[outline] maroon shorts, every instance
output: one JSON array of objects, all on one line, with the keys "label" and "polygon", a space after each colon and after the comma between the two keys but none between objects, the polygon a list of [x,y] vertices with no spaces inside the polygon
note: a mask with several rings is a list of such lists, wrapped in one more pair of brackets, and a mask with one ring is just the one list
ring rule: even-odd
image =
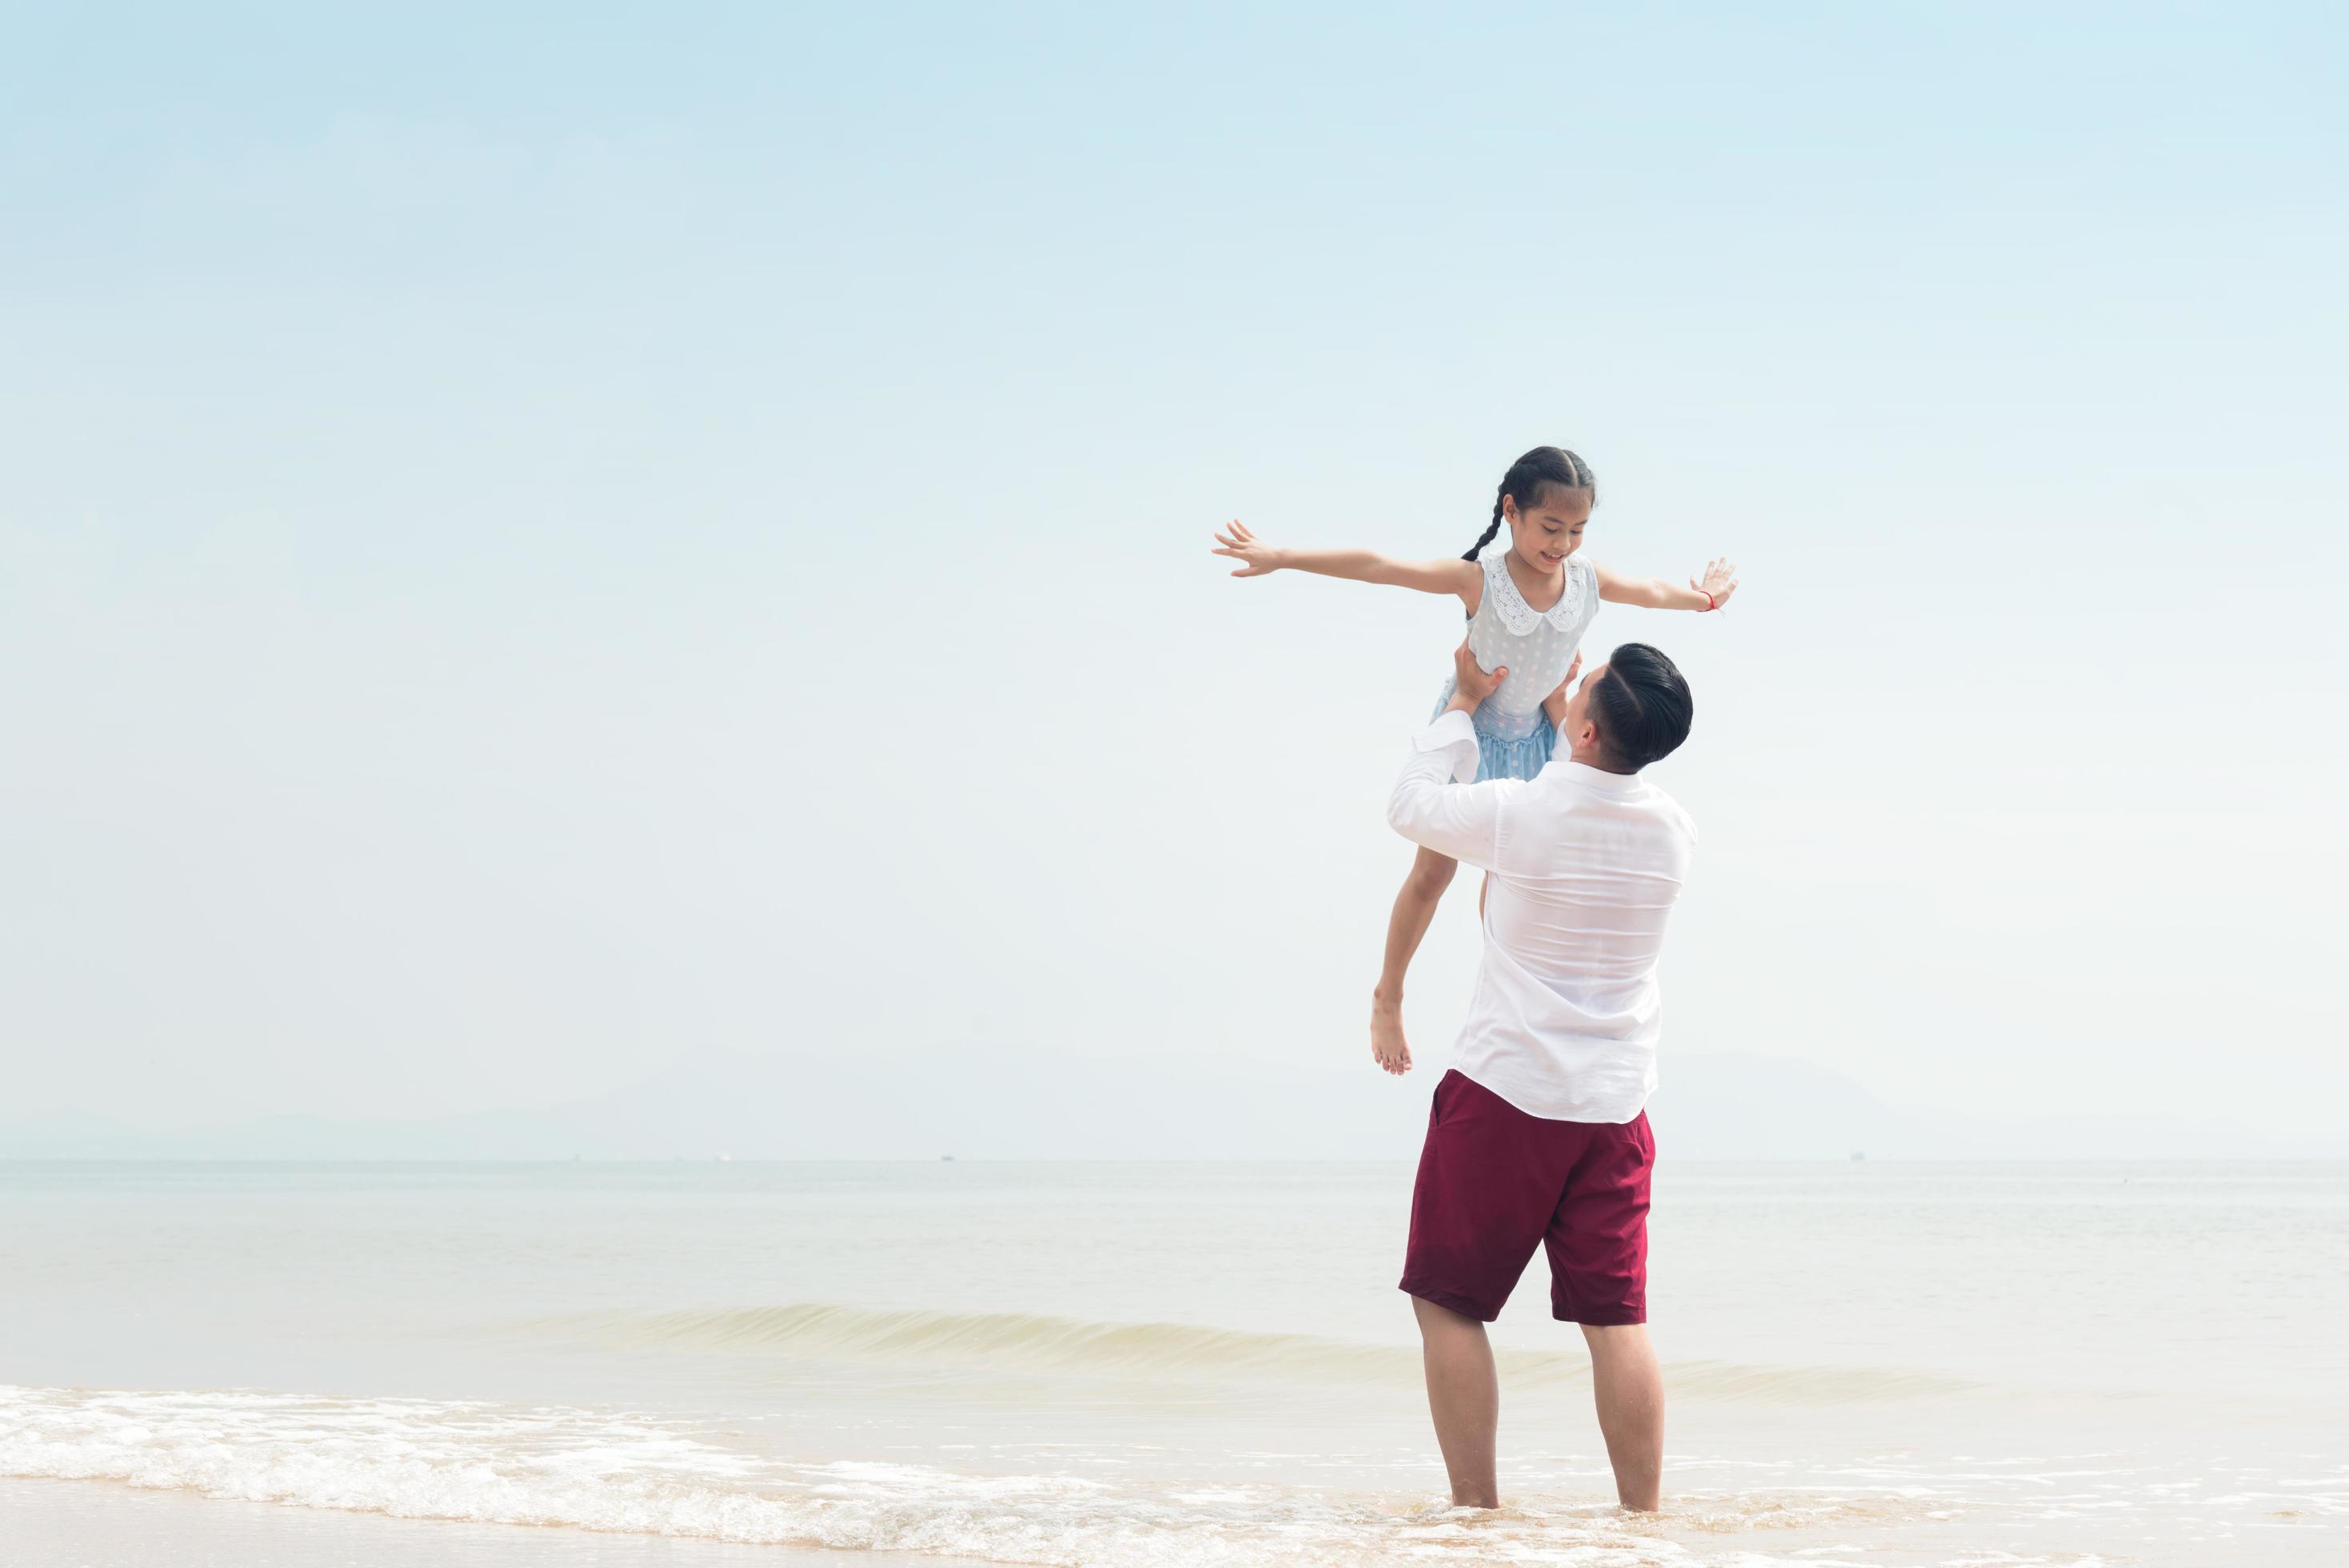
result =
[{"label": "maroon shorts", "polygon": [[1413,1196],[1402,1291],[1467,1316],[1491,1322],[1506,1301],[1537,1243],[1547,1247],[1554,1318],[1597,1326],[1645,1322],[1646,1222],[1654,1147],[1644,1113],[1627,1124],[1588,1123],[1540,1119],[1522,1110],[1454,1069],[1437,1084]]}]

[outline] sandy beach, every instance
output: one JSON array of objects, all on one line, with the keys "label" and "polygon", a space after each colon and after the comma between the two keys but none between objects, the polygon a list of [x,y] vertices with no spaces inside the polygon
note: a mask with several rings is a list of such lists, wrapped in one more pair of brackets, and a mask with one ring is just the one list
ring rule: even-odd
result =
[{"label": "sandy beach", "polygon": [[[0,1529],[15,1563],[68,1568],[151,1568],[165,1561],[178,1568],[814,1568],[853,1561],[844,1553],[681,1538],[593,1532],[570,1528],[515,1528],[211,1500],[185,1491],[147,1490],[102,1481],[0,1481]],[[881,1568],[975,1568],[978,1561],[864,1552],[852,1560]]]}]

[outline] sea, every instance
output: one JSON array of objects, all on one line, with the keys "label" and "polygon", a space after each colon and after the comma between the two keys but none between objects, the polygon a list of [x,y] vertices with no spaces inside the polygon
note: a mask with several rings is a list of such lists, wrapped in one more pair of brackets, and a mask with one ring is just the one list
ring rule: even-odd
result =
[{"label": "sea", "polygon": [[1675,1163],[1657,1173],[1650,1300],[1670,1401],[1665,1508],[1645,1517],[1615,1507],[1578,1331],[1549,1320],[1540,1257],[1493,1332],[1502,1368],[1502,1510],[1452,1509],[1428,1418],[1400,1266],[1412,1173],[1408,1163],[0,1163],[0,1563],[16,1568],[1017,1563],[1122,1568],[1528,1563],[1618,1567],[2349,1564],[2349,1164]]}]

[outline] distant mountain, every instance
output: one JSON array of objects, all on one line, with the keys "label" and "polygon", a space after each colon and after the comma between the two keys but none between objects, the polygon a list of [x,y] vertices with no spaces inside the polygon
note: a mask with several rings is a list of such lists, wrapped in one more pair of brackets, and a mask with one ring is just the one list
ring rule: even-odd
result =
[{"label": "distant mountain", "polygon": [[[150,1131],[70,1111],[0,1129],[0,1158],[230,1160],[907,1159],[1406,1159],[1415,1155],[1435,1074],[1423,1068],[1399,1083],[1369,1068],[1299,1072],[1228,1059],[1100,1060],[974,1047],[900,1055],[766,1058],[719,1052],[694,1057],[630,1089],[537,1110],[508,1109],[406,1121],[277,1116],[207,1128]],[[1848,1078],[1806,1063],[1746,1056],[1667,1057],[1665,1083],[1650,1111],[1661,1151],[1671,1159],[2170,1159],[2349,1156],[2349,1139],[2333,1148],[2274,1148],[2242,1128],[2217,1123],[2066,1118],[2002,1122],[1890,1106]]]}]

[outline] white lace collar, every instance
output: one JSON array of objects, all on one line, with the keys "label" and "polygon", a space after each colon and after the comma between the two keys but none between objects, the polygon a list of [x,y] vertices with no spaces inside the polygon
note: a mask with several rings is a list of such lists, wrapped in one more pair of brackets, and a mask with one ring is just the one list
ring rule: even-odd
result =
[{"label": "white lace collar", "polygon": [[1504,548],[1481,559],[1486,580],[1485,597],[1511,635],[1527,635],[1543,618],[1561,631],[1572,631],[1583,612],[1584,573],[1578,555],[1569,557],[1565,565],[1565,583],[1557,602],[1547,611],[1537,611],[1527,603],[1506,566],[1507,549]]}]

